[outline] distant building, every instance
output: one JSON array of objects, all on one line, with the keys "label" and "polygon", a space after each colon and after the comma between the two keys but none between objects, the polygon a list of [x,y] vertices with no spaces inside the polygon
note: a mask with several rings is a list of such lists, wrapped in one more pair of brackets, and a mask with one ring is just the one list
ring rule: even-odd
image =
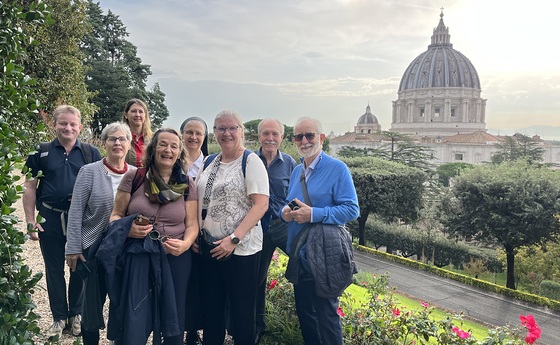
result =
[{"label": "distant building", "polygon": [[[406,69],[400,83],[397,100],[393,101],[391,131],[412,135],[415,142],[431,148],[434,152],[433,163],[437,165],[452,162],[463,162],[475,164],[489,161],[498,150],[495,145],[504,138],[487,133],[486,124],[486,99],[481,98],[481,83],[475,67],[466,56],[454,49],[450,41],[449,28],[444,25],[442,10],[438,26],[434,29],[428,49],[413,60]],[[381,127],[368,104],[365,114],[360,116],[353,132],[330,139],[331,153],[335,155],[344,146],[352,146],[362,148],[375,148],[387,144],[380,133]],[[544,162],[560,164],[560,146],[536,137],[537,141],[545,149]]]}]

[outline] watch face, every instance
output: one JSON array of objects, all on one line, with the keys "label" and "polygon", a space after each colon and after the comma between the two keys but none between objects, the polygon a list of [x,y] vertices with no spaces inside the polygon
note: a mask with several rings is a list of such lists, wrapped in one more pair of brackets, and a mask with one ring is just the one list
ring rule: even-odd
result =
[{"label": "watch face", "polygon": [[240,242],[240,239],[236,237],[232,234],[231,238],[232,242],[232,243],[237,244]]}]

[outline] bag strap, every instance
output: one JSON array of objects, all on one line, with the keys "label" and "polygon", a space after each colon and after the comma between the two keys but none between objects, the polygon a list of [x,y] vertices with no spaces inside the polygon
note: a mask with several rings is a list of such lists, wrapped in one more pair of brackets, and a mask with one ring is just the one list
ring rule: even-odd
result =
[{"label": "bag strap", "polygon": [[[210,195],[214,181],[218,171],[220,165],[221,159],[221,152],[213,158],[219,158],[215,162],[213,168],[208,177],[207,183],[206,183],[203,201],[201,216],[203,223],[207,215],[207,210],[210,200]],[[202,223],[201,228],[204,228]]]},{"label": "bag strap", "polygon": [[86,143],[80,142],[83,156],[84,156],[85,163],[88,164],[93,162],[93,157],[92,146]]},{"label": "bag strap", "polygon": [[312,205],[308,192],[305,177],[305,169],[302,164],[302,171],[301,175],[300,180],[301,185],[304,196],[304,201],[306,205],[312,206]]},{"label": "bag strap", "polygon": [[132,182],[132,186],[130,194],[134,194],[140,187],[144,183],[146,176],[146,168],[138,168],[136,171],[135,175]]}]

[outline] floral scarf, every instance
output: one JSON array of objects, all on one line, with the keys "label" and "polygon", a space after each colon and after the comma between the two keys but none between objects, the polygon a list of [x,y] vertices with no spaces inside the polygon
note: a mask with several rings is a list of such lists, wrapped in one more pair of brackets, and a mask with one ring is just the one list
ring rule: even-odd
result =
[{"label": "floral scarf", "polygon": [[172,173],[170,178],[169,183],[165,183],[161,177],[157,169],[154,164],[147,172],[146,177],[148,182],[146,185],[146,194],[151,202],[165,204],[177,200],[182,196],[186,199],[188,192],[188,178],[178,162],[173,167]]}]

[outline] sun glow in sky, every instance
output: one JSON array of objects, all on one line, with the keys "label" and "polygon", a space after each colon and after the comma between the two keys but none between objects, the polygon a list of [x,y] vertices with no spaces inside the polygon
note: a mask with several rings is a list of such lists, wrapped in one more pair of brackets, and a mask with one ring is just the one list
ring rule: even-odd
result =
[{"label": "sun glow in sky", "polygon": [[257,118],[276,117],[289,126],[302,116],[321,118],[325,129],[340,133],[351,130],[369,102],[384,131],[390,128],[392,104],[396,99],[400,79],[411,61],[426,50],[433,30],[439,22],[440,8],[444,7],[444,24],[449,27],[453,47],[469,58],[477,70],[482,84],[482,97],[487,99],[487,128],[505,132],[532,126],[555,126],[560,133],[560,54],[556,44],[560,30],[559,12],[560,4],[553,1],[459,0],[442,1],[422,0],[306,0],[261,1],[257,0],[188,0],[100,0],[101,7],[118,14],[130,33],[129,40],[138,47],[138,53],[143,62],[151,65],[150,83],[159,82],[171,115],[164,125],[176,127],[188,116],[198,115],[210,122],[221,109],[233,109],[239,112],[245,121]]}]

